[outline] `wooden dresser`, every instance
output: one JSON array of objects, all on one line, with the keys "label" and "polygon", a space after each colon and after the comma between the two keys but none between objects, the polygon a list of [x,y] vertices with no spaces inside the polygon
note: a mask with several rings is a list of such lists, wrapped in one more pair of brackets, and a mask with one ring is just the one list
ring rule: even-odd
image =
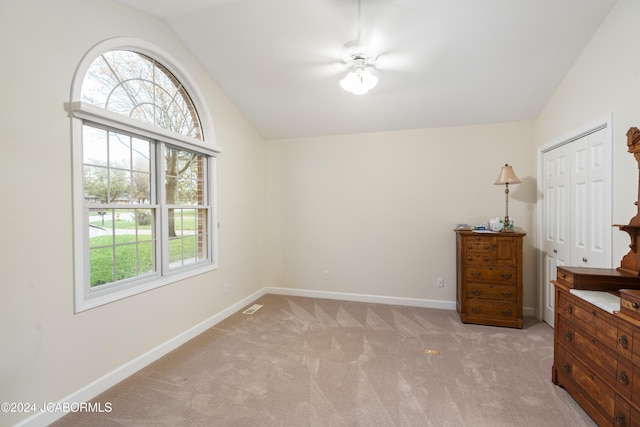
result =
[{"label": "wooden dresser", "polygon": [[[582,269],[575,267],[558,267],[555,288],[554,364],[552,370],[552,382],[565,388],[599,426],[640,426],[640,315],[634,313],[640,306],[640,290],[626,290],[617,292],[612,289],[623,287],[640,287],[640,278],[609,269]],[[590,290],[592,286],[598,290]]]},{"label": "wooden dresser", "polygon": [[523,267],[523,237],[527,234],[518,232],[483,233],[471,231],[456,230],[457,246],[456,254],[457,266],[456,306],[463,323],[469,323],[519,328],[523,328],[523,298],[522,289]]}]

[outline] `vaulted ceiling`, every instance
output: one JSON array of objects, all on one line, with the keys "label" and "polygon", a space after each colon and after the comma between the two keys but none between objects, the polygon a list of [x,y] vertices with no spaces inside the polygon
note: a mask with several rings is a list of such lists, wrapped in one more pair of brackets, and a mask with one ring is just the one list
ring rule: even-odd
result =
[{"label": "vaulted ceiling", "polygon": [[[114,0],[120,3],[141,10],[162,20],[192,52],[231,99],[266,139],[275,139],[363,132],[480,124],[535,119],[617,0],[360,0],[314,0]],[[364,95],[354,95],[341,90],[339,83],[349,69],[342,59],[344,44],[357,38],[359,31],[361,41],[379,54],[375,73],[379,78],[378,86]]]}]

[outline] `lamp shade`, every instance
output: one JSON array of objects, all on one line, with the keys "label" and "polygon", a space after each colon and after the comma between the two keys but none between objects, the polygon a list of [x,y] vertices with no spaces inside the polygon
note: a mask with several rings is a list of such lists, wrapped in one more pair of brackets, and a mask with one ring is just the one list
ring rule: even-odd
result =
[{"label": "lamp shade", "polygon": [[502,168],[500,173],[495,183],[493,184],[497,185],[512,184],[517,184],[522,182],[515,174],[511,165],[506,164]]}]

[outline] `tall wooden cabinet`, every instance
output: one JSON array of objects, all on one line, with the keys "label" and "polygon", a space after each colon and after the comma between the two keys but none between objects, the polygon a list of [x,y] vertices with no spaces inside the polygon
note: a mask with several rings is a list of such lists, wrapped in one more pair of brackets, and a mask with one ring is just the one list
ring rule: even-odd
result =
[{"label": "tall wooden cabinet", "polygon": [[525,233],[513,232],[479,233],[481,232],[456,230],[457,246],[457,288],[456,305],[461,317],[462,322],[498,326],[523,328],[523,294],[522,290],[523,274],[523,238]]}]

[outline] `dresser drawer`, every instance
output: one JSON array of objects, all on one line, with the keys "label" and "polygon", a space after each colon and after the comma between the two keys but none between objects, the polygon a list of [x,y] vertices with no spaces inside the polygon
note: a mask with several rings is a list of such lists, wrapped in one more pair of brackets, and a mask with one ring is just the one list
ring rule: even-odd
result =
[{"label": "dresser drawer", "polygon": [[516,319],[518,316],[516,303],[478,299],[471,299],[466,302],[469,308],[468,315],[475,317],[489,317],[499,319]]},{"label": "dresser drawer", "polygon": [[487,266],[491,266],[491,256],[489,252],[471,252],[467,251],[466,255],[466,259],[467,263],[472,264]]},{"label": "dresser drawer", "polygon": [[578,388],[576,392],[578,400],[586,399],[596,409],[600,416],[593,416],[597,414],[591,414],[596,421],[601,421],[606,420],[606,422],[598,422],[602,425],[613,425],[615,414],[616,397],[615,393],[606,383],[593,373],[593,371],[578,361],[574,359],[571,369],[571,375],[573,380]]},{"label": "dresser drawer", "polygon": [[557,336],[557,343],[563,346],[572,351],[573,351],[574,339],[574,326],[573,322],[559,316],[558,323],[556,326],[557,330],[556,332]]},{"label": "dresser drawer", "polygon": [[466,237],[465,248],[467,252],[490,252],[493,246],[493,240],[491,237],[479,236],[475,236],[471,237]]},{"label": "dresser drawer", "polygon": [[618,324],[617,331],[617,338],[616,349],[619,355],[621,355],[628,359],[632,359],[633,339],[633,334],[631,329],[620,324]]},{"label": "dresser drawer", "polygon": [[467,285],[467,298],[473,298],[490,299],[504,301],[516,302],[517,294],[517,288],[513,285],[498,285],[483,283],[477,283],[469,282]]},{"label": "dresser drawer", "polygon": [[587,306],[582,304],[575,304],[573,310],[575,322],[578,323],[591,333],[608,348],[616,349],[618,336],[617,331],[617,324],[608,318],[610,315],[606,312],[592,305]]},{"label": "dresser drawer", "polygon": [[640,290],[622,289],[620,291],[620,308],[621,312],[631,317],[636,319],[640,319]]},{"label": "dresser drawer", "polygon": [[561,346],[555,346],[554,353],[554,366],[556,378],[555,379],[555,384],[570,389],[571,387],[571,372],[573,364],[573,358],[572,354]]},{"label": "dresser drawer", "polygon": [[517,269],[514,267],[506,267],[484,268],[477,266],[469,266],[466,270],[466,280],[470,282],[479,282],[477,281],[490,282],[500,284],[515,284],[516,282]]},{"label": "dresser drawer", "polygon": [[616,391],[631,401],[632,396],[634,374],[633,370],[634,368],[631,361],[620,358],[617,365],[616,386]]},{"label": "dresser drawer", "polygon": [[599,373],[603,378],[612,383],[616,380],[617,370],[617,357],[613,348],[605,346],[591,334],[581,327],[576,324],[574,328],[573,340],[574,344],[574,352],[575,356],[583,361]]},{"label": "dresser drawer", "polygon": [[571,297],[563,292],[558,293],[558,298],[556,310],[561,315],[573,319],[574,308],[575,304],[573,301],[573,297]]}]

